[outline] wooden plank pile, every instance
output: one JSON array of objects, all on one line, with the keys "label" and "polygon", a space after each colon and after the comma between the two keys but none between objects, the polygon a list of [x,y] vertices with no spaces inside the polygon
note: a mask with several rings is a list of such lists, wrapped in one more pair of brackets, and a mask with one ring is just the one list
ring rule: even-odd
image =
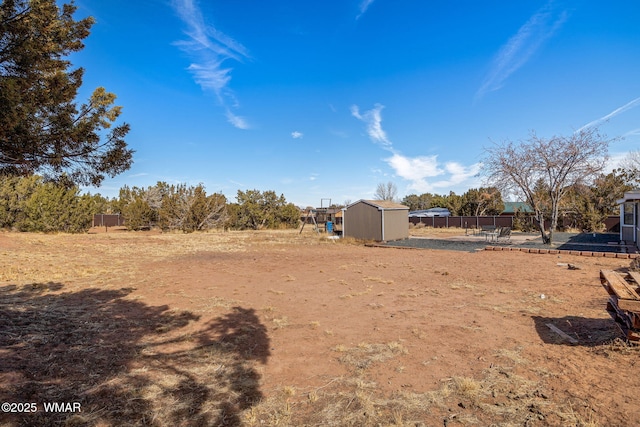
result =
[{"label": "wooden plank pile", "polygon": [[640,345],[640,273],[631,271],[625,276],[612,270],[601,270],[600,275],[601,282],[610,296],[607,306],[607,310],[629,341]]}]

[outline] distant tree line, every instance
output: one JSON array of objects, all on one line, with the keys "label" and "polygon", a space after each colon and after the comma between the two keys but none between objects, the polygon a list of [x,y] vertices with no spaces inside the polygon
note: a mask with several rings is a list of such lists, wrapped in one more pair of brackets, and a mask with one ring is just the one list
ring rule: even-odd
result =
[{"label": "distant tree line", "polygon": [[120,190],[119,197],[111,203],[112,211],[121,213],[124,217],[127,228],[135,230],[147,227],[158,227],[164,230],[180,230],[184,232],[190,232],[224,228],[241,230],[250,229],[256,230],[266,228],[289,228],[298,226],[300,218],[300,211],[293,203],[288,203],[283,195],[277,196],[274,191],[262,191],[256,190],[238,191],[235,203],[229,203],[223,194],[217,193],[207,195],[203,185],[189,186],[184,184],[170,185],[164,182],[159,182],[154,186],[143,188],[125,186]]},{"label": "distant tree line", "polygon": [[27,177],[0,177],[0,228],[39,232],[66,232],[73,233],[84,232],[91,226],[93,214],[101,213],[108,209],[109,203],[106,199],[99,195],[81,194],[77,186],[68,187],[52,182],[45,182],[42,177],[34,175]]},{"label": "distant tree line", "polygon": [[109,199],[98,195],[82,194],[78,187],[45,180],[39,176],[33,175],[28,177],[0,176],[0,228],[34,232],[62,232],[77,233],[87,231],[92,225],[93,215],[102,213],[121,214],[128,229],[133,230],[155,227],[168,231],[175,230],[190,232],[224,228],[231,229],[294,228],[298,226],[301,212],[294,204],[288,203],[283,195],[277,196],[274,191],[260,191],[256,190],[238,191],[236,203],[229,203],[224,195],[219,193],[207,194],[203,185],[189,186],[185,184],[171,185],[164,182],[145,188],[123,186],[117,198]]},{"label": "distant tree line", "polygon": [[[168,231],[190,232],[217,229],[253,230],[298,227],[301,211],[293,204],[287,202],[284,196],[271,191],[250,190],[237,192],[236,201],[231,203],[220,193],[207,194],[203,185],[189,186],[185,184],[171,185],[164,182],[145,188],[123,186],[117,198],[108,199],[98,194],[82,194],[80,187],[47,180],[37,175],[24,177],[0,175],[0,228],[22,231],[80,233],[90,229],[94,214],[122,214],[128,229],[133,230],[155,227]],[[619,214],[619,207],[616,202],[625,192],[637,187],[640,182],[640,153],[631,153],[627,162],[620,168],[607,174],[597,174],[588,184],[584,182],[576,183],[566,189],[566,195],[558,205],[560,226],[590,231],[602,231],[607,216]],[[406,196],[400,201],[412,210],[444,207],[457,216],[475,216],[498,215],[505,209],[501,193],[496,187],[482,187],[469,190],[460,196],[452,192],[447,195],[424,193],[420,195],[412,194]],[[539,207],[544,213],[543,218],[548,221],[552,212],[546,184],[540,180],[532,187]],[[524,220],[522,212],[517,212],[515,225],[521,228],[531,227],[531,222]]]}]

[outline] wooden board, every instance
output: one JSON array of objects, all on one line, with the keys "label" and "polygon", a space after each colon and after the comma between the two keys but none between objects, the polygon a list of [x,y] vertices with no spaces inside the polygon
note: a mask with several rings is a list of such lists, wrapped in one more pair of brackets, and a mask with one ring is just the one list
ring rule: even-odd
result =
[{"label": "wooden board", "polygon": [[640,331],[631,327],[630,324],[631,320],[628,315],[633,313],[627,313],[620,310],[615,306],[615,303],[610,300],[607,305],[607,311],[623,334],[628,341],[636,344],[640,343]]},{"label": "wooden board", "polygon": [[640,307],[640,297],[630,284],[619,274],[611,270],[601,270],[600,274],[601,276],[601,281],[606,281],[611,291],[620,299],[638,301],[638,307]]},{"label": "wooden board", "polygon": [[[601,270],[600,274],[601,282],[609,294],[610,298],[607,304],[607,310],[617,325],[622,331],[628,341],[633,343],[640,344],[640,297],[636,288],[633,284],[628,282],[621,274],[611,270]],[[640,273],[630,272],[628,278],[632,279],[636,284],[640,284]]]},{"label": "wooden board", "polygon": [[567,341],[568,341],[573,344],[578,344],[578,340],[577,340],[564,332],[557,327],[553,324],[551,323],[547,323],[546,326],[561,337]]},{"label": "wooden board", "polygon": [[637,286],[640,286],[640,272],[633,271],[629,271],[628,274],[628,275],[636,284],[636,293],[637,291]]},{"label": "wooden board", "polygon": [[611,297],[607,305],[607,310],[612,318],[613,318],[626,335],[627,331],[632,328],[631,320],[626,312],[623,311],[618,308],[617,303],[613,297]]},{"label": "wooden board", "polygon": [[631,300],[618,298],[618,307],[623,310],[630,311],[628,312],[640,313],[640,301],[636,300]]},{"label": "wooden board", "polygon": [[635,330],[636,329],[640,330],[640,315],[639,315],[636,313],[630,313],[631,317],[631,320],[632,326]]}]

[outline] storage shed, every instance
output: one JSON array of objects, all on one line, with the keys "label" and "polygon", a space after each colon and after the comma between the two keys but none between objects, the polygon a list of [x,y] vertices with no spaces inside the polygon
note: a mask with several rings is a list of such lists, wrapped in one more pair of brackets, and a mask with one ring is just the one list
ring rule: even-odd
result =
[{"label": "storage shed", "polygon": [[366,240],[385,241],[398,240],[408,238],[409,232],[409,227],[408,216],[409,208],[404,205],[392,202],[379,200],[360,200],[351,204],[344,208],[342,230],[343,228],[343,236]]}]

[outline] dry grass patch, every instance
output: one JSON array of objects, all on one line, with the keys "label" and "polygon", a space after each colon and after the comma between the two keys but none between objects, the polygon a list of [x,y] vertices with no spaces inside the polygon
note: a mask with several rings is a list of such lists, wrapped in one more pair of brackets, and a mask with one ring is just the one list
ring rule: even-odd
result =
[{"label": "dry grass patch", "polygon": [[573,404],[569,404],[566,409],[559,414],[564,421],[565,425],[569,425],[579,427],[600,427],[601,425],[597,419],[594,409],[589,405],[583,405],[583,409],[582,413],[578,412],[574,410]]},{"label": "dry grass patch", "polygon": [[366,276],[361,280],[365,282],[369,281],[375,283],[388,284],[386,285],[394,284],[394,280],[381,278],[379,277],[372,277]]},{"label": "dry grass patch", "polygon": [[193,311],[197,313],[205,313],[209,314],[218,312],[220,308],[229,309],[240,304],[238,300],[216,297],[194,297],[192,302],[195,307]]},{"label": "dry grass patch", "polygon": [[517,348],[513,350],[509,349],[500,349],[495,352],[496,356],[502,358],[506,359],[518,365],[525,365],[529,363],[528,360],[523,357],[520,353],[523,348]]},{"label": "dry grass patch", "polygon": [[372,288],[371,287],[367,287],[365,290],[358,292],[353,292],[346,294],[341,295],[339,298],[344,299],[351,298],[359,296],[367,295],[371,293]]},{"label": "dry grass patch", "polygon": [[475,290],[477,286],[473,284],[461,279],[459,279],[449,283],[449,288],[453,290]]},{"label": "dry grass patch", "polygon": [[[246,419],[249,426],[270,425],[328,425],[339,426],[348,425],[369,426],[392,425],[414,426],[447,425],[482,425],[515,426],[558,425],[589,427],[599,427],[594,411],[587,407],[581,412],[575,410],[576,403],[558,403],[551,400],[543,385],[514,374],[512,368],[496,366],[484,371],[482,378],[460,377],[444,379],[437,390],[421,393],[400,391],[385,395],[380,392],[377,384],[366,379],[366,370],[356,376],[335,378],[325,385],[298,396],[282,391],[260,402],[249,411]],[[375,346],[364,344],[354,348],[340,347],[340,353],[367,352],[375,347],[378,353],[386,344]]]},{"label": "dry grass patch", "polygon": [[318,329],[320,325],[320,322],[318,321],[311,321],[309,324],[310,328],[316,330],[314,329]]},{"label": "dry grass patch", "polygon": [[272,321],[274,325],[274,329],[282,329],[290,325],[289,320],[286,316],[284,316],[280,318],[276,318],[272,319]]},{"label": "dry grass patch", "polygon": [[0,397],[3,401],[80,402],[82,414],[57,413],[11,414],[4,419],[5,425],[219,425],[227,424],[239,425],[242,412],[261,398],[258,366],[266,362],[269,352],[269,340],[266,330],[252,309],[236,307],[194,329],[200,317],[190,312],[170,310],[165,306],[150,306],[128,297],[132,290],[85,289],[81,291],[68,291],[63,284],[50,283],[24,286],[5,286],[0,289],[0,344],[3,375],[9,375],[12,380],[0,382]]},{"label": "dry grass patch", "polygon": [[474,379],[465,377],[455,377],[453,380],[456,392],[463,397],[472,401],[478,398],[481,388],[481,384]]},{"label": "dry grass patch", "polygon": [[391,342],[384,344],[378,344],[360,343],[358,346],[350,348],[340,345],[335,347],[333,350],[344,354],[339,359],[341,363],[359,370],[367,369],[373,364],[380,363],[400,355],[407,354],[408,350],[400,343],[396,342]]}]

